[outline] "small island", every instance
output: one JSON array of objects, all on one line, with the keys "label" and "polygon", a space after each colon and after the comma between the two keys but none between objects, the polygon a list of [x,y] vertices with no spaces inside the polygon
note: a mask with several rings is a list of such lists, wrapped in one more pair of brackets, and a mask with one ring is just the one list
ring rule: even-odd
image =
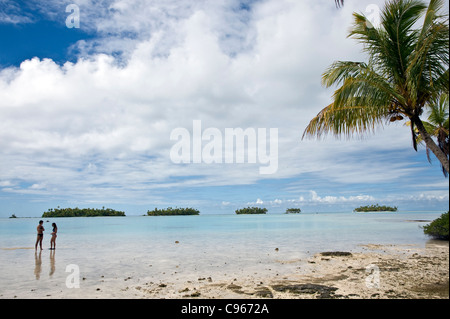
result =
[{"label": "small island", "polygon": [[377,204],[375,205],[362,206],[354,209],[354,212],[395,212],[399,209],[395,206],[396,207],[392,207],[383,205],[381,206]]},{"label": "small island", "polygon": [[290,208],[286,209],[286,210],[285,214],[297,214],[301,213],[301,209],[299,208]]},{"label": "small island", "polygon": [[109,208],[96,209],[90,208],[59,208],[54,209],[50,209],[42,215],[43,218],[54,217],[93,217],[114,216],[125,216],[125,213],[121,211],[117,211]]},{"label": "small island", "polygon": [[239,209],[234,212],[237,214],[266,214],[268,210],[266,208],[254,207],[249,207],[245,208]]},{"label": "small island", "polygon": [[156,208],[152,211],[147,211],[147,216],[172,216],[193,215],[198,215],[200,214],[199,210],[192,208],[174,208],[170,207],[166,209],[160,209]]}]

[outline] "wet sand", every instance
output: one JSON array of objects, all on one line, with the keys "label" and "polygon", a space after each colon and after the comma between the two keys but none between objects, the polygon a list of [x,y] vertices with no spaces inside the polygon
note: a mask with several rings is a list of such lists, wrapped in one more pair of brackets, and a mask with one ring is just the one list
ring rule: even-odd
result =
[{"label": "wet sand", "polygon": [[224,281],[211,278],[200,278],[195,282],[188,282],[182,285],[171,282],[160,284],[150,283],[128,288],[140,291],[142,297],[153,298],[263,298],[294,299],[317,299],[321,298],[352,299],[389,299],[393,298],[410,299],[422,299],[449,298],[449,247],[448,242],[434,242],[429,244],[423,249],[415,248],[411,246],[369,245],[362,247],[365,252],[361,253],[341,252],[326,252],[318,254],[306,260],[306,264],[301,261],[280,261],[280,267],[289,263],[299,263],[298,272],[283,277],[275,276],[258,276],[242,278],[237,277],[232,280]]},{"label": "wet sand", "polygon": [[[440,241],[431,241],[423,248],[411,245],[382,245],[372,244],[359,247],[358,252],[324,252],[302,259],[294,259],[290,260],[276,259],[276,266],[234,272],[228,274],[219,269],[199,273],[194,270],[186,269],[181,265],[150,277],[138,272],[112,277],[102,275],[97,278],[80,277],[80,288],[68,289],[65,285],[65,275],[60,277],[59,284],[50,281],[48,285],[42,283],[36,288],[15,289],[1,294],[0,298],[100,298],[107,299],[111,298],[194,299],[254,299],[258,298],[281,299],[407,299],[426,299],[449,298],[449,243]],[[282,254],[276,250],[273,255]]]}]

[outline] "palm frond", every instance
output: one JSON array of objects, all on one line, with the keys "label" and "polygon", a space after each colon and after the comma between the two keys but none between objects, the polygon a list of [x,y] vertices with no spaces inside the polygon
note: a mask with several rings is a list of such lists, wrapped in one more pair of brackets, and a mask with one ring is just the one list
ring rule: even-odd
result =
[{"label": "palm frond", "polygon": [[303,138],[315,136],[320,137],[331,132],[334,136],[344,135],[348,137],[359,134],[363,134],[367,132],[374,132],[376,125],[379,125],[393,118],[401,117],[405,112],[402,106],[405,102],[402,97],[390,84],[385,78],[375,72],[371,65],[364,63],[358,63],[346,61],[336,62],[326,70],[322,77],[322,82],[324,86],[340,85],[333,95],[334,102],[321,111],[311,122],[303,134]]},{"label": "palm frond", "polygon": [[[419,36],[414,50],[410,58],[406,74],[406,83],[410,92],[413,92],[410,97],[412,102],[420,105],[424,105],[426,100],[434,95],[436,91],[439,92],[448,89],[449,40],[448,25],[448,20],[440,21],[435,20],[442,17],[435,14],[434,10],[429,9],[426,16],[424,25]],[[441,1],[432,1],[435,5]]]},{"label": "palm frond", "polygon": [[302,138],[303,139],[307,137],[315,137],[320,138],[328,134],[332,134],[336,137],[344,136],[349,138],[356,134],[361,136],[365,134],[374,132],[376,127],[383,124],[384,120],[386,117],[386,108],[378,107],[371,107],[363,106],[358,103],[358,99],[355,98],[354,105],[349,105],[342,107],[338,107],[334,104],[331,104],[318,113],[315,118],[311,120],[304,132]]}]

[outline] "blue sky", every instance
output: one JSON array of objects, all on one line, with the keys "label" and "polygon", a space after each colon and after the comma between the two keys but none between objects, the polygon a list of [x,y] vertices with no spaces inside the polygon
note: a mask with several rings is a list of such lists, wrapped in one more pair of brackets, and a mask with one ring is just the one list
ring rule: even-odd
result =
[{"label": "blue sky", "polygon": [[[0,216],[40,216],[46,209],[57,207],[109,207],[123,210],[129,215],[140,215],[155,207],[196,207],[203,213],[233,213],[235,209],[246,206],[264,206],[272,213],[280,213],[289,207],[299,207],[306,212],[350,211],[356,207],[375,203],[399,206],[399,210],[449,210],[448,180],[443,177],[436,159],[428,163],[423,146],[417,153],[413,150],[408,127],[399,122],[378,129],[376,134],[349,140],[328,137],[322,140],[301,140],[302,133],[311,118],[329,103],[333,91],[320,85],[321,73],[336,60],[363,61],[365,57],[357,43],[346,37],[354,11],[372,14],[373,4],[382,7],[383,1],[347,1],[344,8],[337,10],[331,0],[309,1],[269,0],[251,1],[226,0],[80,1],[24,1],[0,0],[0,134]],[[204,131],[210,127],[224,136],[227,129],[277,129],[277,172],[269,175],[260,174],[261,162],[253,163],[173,163],[170,155],[176,141],[170,139],[171,133],[179,127],[194,135],[194,121],[200,120]],[[80,28],[68,28],[66,6],[76,4],[80,13]],[[266,142],[274,146],[275,139]]]},{"label": "blue sky", "polygon": [[0,53],[0,62],[3,68],[10,66],[19,66],[22,61],[35,57],[43,58],[50,58],[56,62],[62,64],[67,61],[76,61],[76,56],[67,49],[79,40],[90,38],[90,34],[82,32],[80,29],[71,30],[53,21],[42,20],[34,23],[19,24],[19,25],[4,23],[0,25],[2,43],[8,43],[7,49],[2,49]]}]

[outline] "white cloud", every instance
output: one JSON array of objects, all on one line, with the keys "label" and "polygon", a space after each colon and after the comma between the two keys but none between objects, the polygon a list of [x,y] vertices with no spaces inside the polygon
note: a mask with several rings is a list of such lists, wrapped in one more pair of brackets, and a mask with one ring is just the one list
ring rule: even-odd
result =
[{"label": "white cloud", "polygon": [[422,193],[417,196],[412,196],[411,195],[410,200],[416,201],[420,201],[424,200],[429,201],[448,201],[449,199],[449,195],[448,193],[438,192],[436,194],[435,190],[433,193]]},{"label": "white cloud", "polygon": [[273,206],[297,204],[307,204],[305,205],[314,204],[345,204],[366,203],[370,203],[376,201],[375,197],[368,195],[364,195],[340,196],[334,196],[328,195],[323,197],[319,196],[317,192],[311,190],[308,199],[301,195],[297,198],[285,199],[263,200],[259,198],[254,202],[250,202],[246,205],[264,205]]},{"label": "white cloud", "polygon": [[19,5],[15,1],[7,0],[0,0],[0,23],[9,24],[21,24],[34,22],[32,18],[21,10]]},{"label": "white cloud", "polygon": [[325,203],[333,204],[334,203],[357,202],[368,202],[373,201],[376,199],[372,196],[368,195],[359,195],[346,197],[344,196],[329,196],[321,197],[314,191],[310,191],[311,195],[311,199],[309,200],[310,202]]},{"label": "white cloud", "polygon": [[4,180],[6,181],[0,181],[0,187],[8,187],[13,186],[13,182],[12,184],[11,181]]}]

